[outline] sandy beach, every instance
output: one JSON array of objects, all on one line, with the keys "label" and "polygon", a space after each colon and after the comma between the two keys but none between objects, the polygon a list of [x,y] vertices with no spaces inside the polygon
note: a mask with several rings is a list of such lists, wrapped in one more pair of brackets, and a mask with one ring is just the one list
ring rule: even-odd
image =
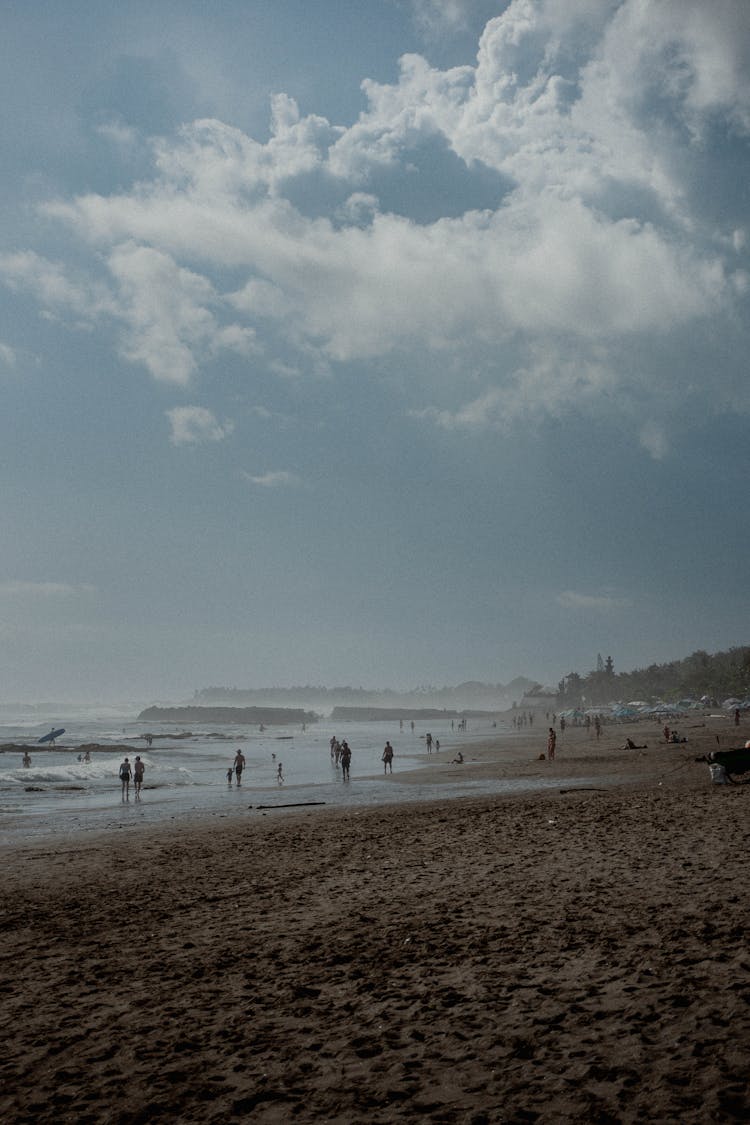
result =
[{"label": "sandy beach", "polygon": [[[441,750],[423,781],[435,784],[434,801],[385,808],[258,810],[177,827],[138,828],[2,848],[2,1050],[0,1112],[5,1122],[71,1123],[208,1122],[440,1122],[483,1123],[734,1122],[750,1117],[747,1064],[750,1047],[750,953],[747,942],[750,785],[714,786],[698,756],[717,746],[741,745],[749,734],[724,722],[683,722],[688,744],[667,746],[656,723],[605,729],[599,742],[582,730],[565,731],[554,763],[540,760],[546,724],[518,734],[516,761],[500,761],[491,741],[473,748],[464,765],[451,765],[452,749]],[[555,777],[554,790],[511,797],[440,799],[440,782],[459,769],[479,776]],[[621,750],[628,735],[648,750]],[[406,778],[395,762],[394,785]]]}]

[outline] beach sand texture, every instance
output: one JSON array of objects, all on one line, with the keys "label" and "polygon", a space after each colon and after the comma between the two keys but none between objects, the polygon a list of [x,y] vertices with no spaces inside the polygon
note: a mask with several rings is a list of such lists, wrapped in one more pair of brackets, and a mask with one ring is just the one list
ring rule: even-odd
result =
[{"label": "beach sand texture", "polygon": [[[3,953],[0,1117],[6,1122],[72,1123],[201,1122],[578,1122],[733,1122],[750,1118],[750,950],[747,943],[750,786],[712,786],[696,755],[714,745],[714,733],[697,731],[688,746],[658,746],[654,726],[625,732],[654,743],[652,750],[621,755],[622,731],[607,730],[600,745],[567,731],[554,764],[529,760],[532,738],[519,739],[519,756],[528,772],[554,769],[561,785],[553,792],[503,798],[436,799],[432,803],[348,811],[259,812],[181,828],[129,830],[5,848],[2,867]],[[492,770],[492,745],[477,750],[477,770]],[[575,791],[572,783],[599,771],[603,783]]]}]

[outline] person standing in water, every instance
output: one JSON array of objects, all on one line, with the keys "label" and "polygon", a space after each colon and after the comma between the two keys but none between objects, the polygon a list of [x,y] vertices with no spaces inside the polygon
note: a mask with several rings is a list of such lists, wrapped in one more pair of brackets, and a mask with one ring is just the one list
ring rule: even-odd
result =
[{"label": "person standing in water", "polygon": [[145,766],[139,755],[136,755],[133,770],[133,774],[135,798],[136,800],[140,800],[142,784],[145,770]]},{"label": "person standing in water", "polygon": [[341,745],[340,760],[342,768],[342,774],[343,780],[348,780],[350,776],[351,750],[345,739]]},{"label": "person standing in water", "polygon": [[382,755],[382,760],[384,764],[384,775],[390,771],[392,775],[392,763],[394,755],[394,750],[389,741],[387,741]]},{"label": "person standing in water", "polygon": [[132,768],[127,756],[119,767],[119,775],[122,785],[122,801],[129,800],[129,788],[132,772]]},{"label": "person standing in water", "polygon": [[241,778],[245,763],[245,758],[240,748],[238,748],[234,760],[234,768],[236,779],[236,783],[239,788],[241,785]]}]

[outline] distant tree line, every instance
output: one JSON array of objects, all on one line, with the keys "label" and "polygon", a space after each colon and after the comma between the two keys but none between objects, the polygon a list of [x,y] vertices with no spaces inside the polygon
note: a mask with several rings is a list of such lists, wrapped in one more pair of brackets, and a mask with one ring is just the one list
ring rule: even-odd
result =
[{"label": "distant tree line", "polygon": [[471,681],[452,686],[437,687],[426,685],[403,691],[392,689],[371,689],[349,686],[326,687],[310,685],[291,687],[243,688],[224,686],[205,687],[195,691],[193,701],[196,705],[213,706],[224,704],[233,706],[268,705],[315,707],[329,709],[335,706],[420,707],[501,710],[508,706],[514,698],[520,698],[533,682],[523,677],[518,677],[509,684],[494,684]]},{"label": "distant tree line", "polygon": [[675,702],[685,699],[697,700],[705,695],[720,701],[725,698],[735,696],[741,699],[750,697],[750,646],[743,646],[712,654],[699,650],[684,659],[663,664],[653,664],[646,668],[615,674],[612,658],[608,657],[605,662],[598,656],[596,669],[583,676],[574,671],[565,676],[558,685],[557,702],[560,708],[598,705],[617,700],[622,701],[637,700]]}]

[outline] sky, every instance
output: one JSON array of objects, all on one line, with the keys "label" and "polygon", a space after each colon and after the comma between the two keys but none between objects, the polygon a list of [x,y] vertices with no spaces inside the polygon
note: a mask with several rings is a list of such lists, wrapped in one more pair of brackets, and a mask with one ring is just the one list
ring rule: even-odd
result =
[{"label": "sky", "polygon": [[183,700],[203,686],[338,685],[401,688],[530,677],[551,685],[611,654],[617,672],[748,643],[748,467],[750,16],[745,0],[429,0],[161,0],[4,2],[0,60],[3,207],[0,211],[0,700]]}]

